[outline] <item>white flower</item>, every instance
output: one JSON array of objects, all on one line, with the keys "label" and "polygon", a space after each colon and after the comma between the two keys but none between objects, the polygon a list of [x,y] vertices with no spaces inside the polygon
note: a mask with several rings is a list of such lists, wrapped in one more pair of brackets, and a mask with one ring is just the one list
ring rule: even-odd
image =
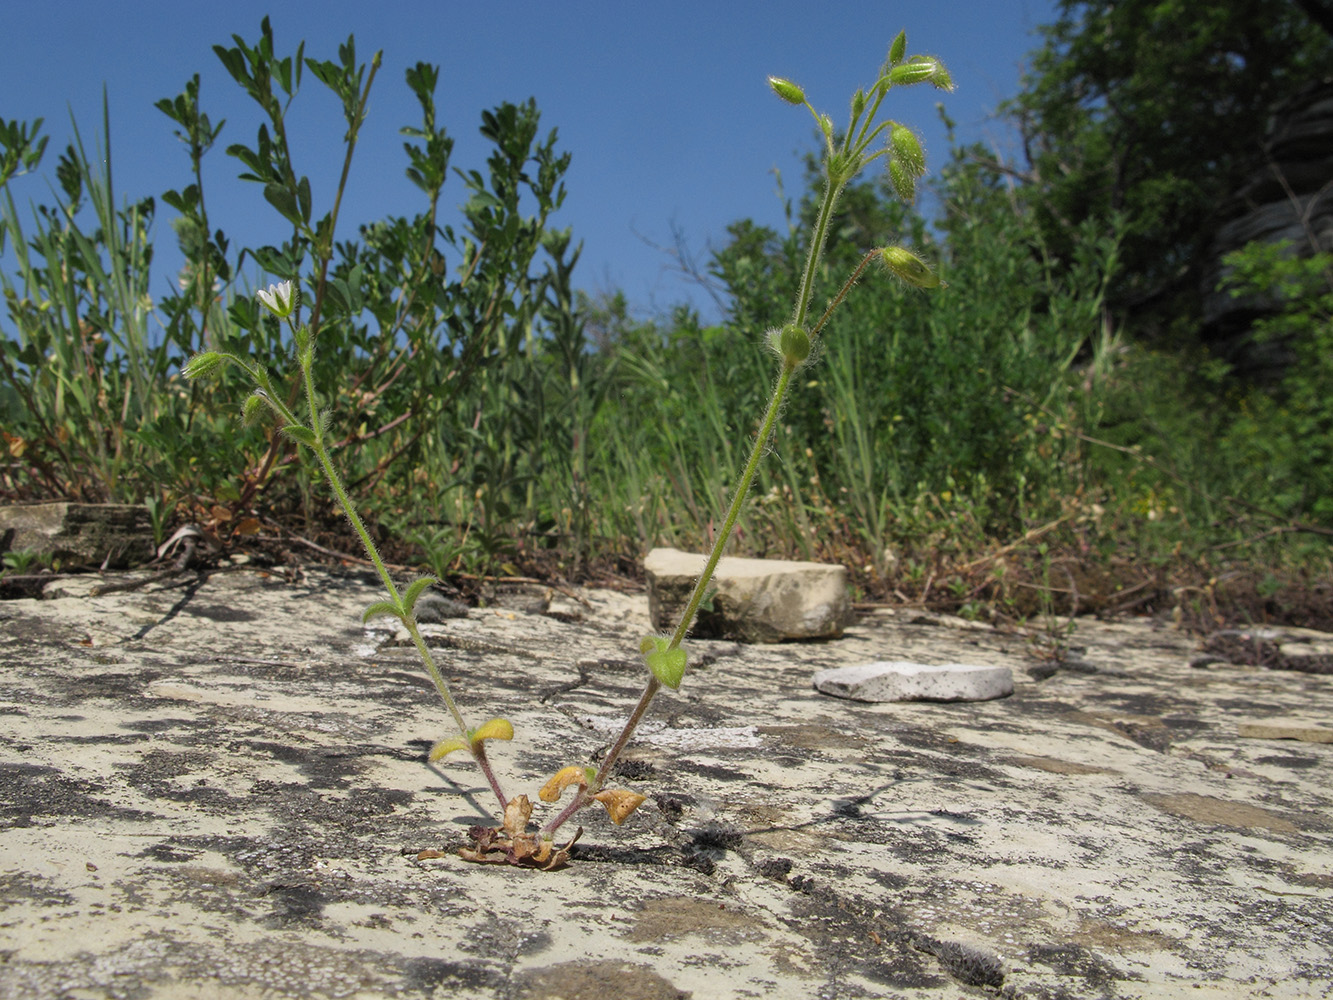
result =
[{"label": "white flower", "polygon": [[299,294],[294,292],[292,282],[288,280],[271,286],[266,290],[259,290],[257,295],[262,305],[280,319],[284,319],[291,315],[296,306]]}]

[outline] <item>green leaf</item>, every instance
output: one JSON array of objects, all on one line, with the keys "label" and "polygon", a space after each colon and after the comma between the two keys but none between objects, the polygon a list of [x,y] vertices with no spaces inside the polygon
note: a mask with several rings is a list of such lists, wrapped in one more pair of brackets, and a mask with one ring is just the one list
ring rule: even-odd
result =
[{"label": "green leaf", "polygon": [[646,636],[641,642],[640,647],[650,670],[660,683],[674,690],[679,688],[687,662],[687,652],[681,647],[669,648],[669,640],[659,636]]},{"label": "green leaf", "polygon": [[289,425],[283,428],[283,432],[292,439],[313,449],[317,442],[316,436],[312,430],[306,427],[295,425]]},{"label": "green leaf", "polygon": [[264,197],[287,220],[298,225],[303,221],[294,194],[286,187],[277,183],[267,183],[264,189]]},{"label": "green leaf", "polygon": [[377,617],[392,617],[402,620],[402,614],[398,605],[391,601],[382,601],[370,605],[363,613],[362,619],[363,623]]},{"label": "green leaf", "polygon": [[422,593],[430,586],[438,582],[438,578],[431,576],[423,576],[413,581],[406,590],[402,598],[403,606],[409,614],[413,611],[416,603]]}]

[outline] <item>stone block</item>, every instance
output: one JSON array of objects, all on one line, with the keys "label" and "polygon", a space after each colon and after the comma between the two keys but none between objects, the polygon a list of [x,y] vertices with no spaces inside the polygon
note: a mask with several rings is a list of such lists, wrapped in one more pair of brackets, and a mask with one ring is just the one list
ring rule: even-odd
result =
[{"label": "stone block", "polygon": [[[711,585],[712,596],[699,611],[690,635],[702,638],[727,638],[750,642],[769,643],[792,639],[836,638],[852,618],[845,566],[795,561],[724,557],[719,563]],[[686,553],[672,548],[654,548],[645,559],[650,611],[654,629],[673,629],[707,560],[706,555]]]}]

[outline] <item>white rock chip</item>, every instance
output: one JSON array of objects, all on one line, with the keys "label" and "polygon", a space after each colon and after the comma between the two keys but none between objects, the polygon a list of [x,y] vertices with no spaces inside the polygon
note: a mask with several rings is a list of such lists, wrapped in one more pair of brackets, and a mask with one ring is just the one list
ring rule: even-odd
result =
[{"label": "white rock chip", "polygon": [[977,701],[994,699],[1012,694],[1014,687],[1011,669],[1004,667],[957,663],[930,665],[906,661],[881,661],[873,663],[818,671],[814,677],[814,687],[821,692],[838,697],[867,702],[930,701]]},{"label": "white rock chip", "polygon": [[[712,607],[700,610],[691,634],[700,637],[733,638],[748,642],[777,642],[787,639],[833,638],[839,636],[852,617],[845,566],[797,561],[725,557],[719,561],[713,581]],[[673,628],[707,559],[703,554],[690,554],[669,547],[650,550],[644,562],[653,628]]]}]

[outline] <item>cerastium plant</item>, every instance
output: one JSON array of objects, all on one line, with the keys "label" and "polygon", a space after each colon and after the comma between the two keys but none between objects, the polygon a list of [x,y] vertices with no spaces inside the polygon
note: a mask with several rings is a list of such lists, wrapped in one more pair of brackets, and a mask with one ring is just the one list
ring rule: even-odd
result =
[{"label": "cerastium plant", "polygon": [[739,515],[796,372],[811,363],[830,316],[869,265],[878,260],[894,277],[923,290],[943,285],[929,265],[904,246],[871,248],[817,318],[811,319],[814,289],[838,198],[850,182],[875,160],[884,159],[896,194],[910,202],[926,166],[920,140],[907,125],[878,117],[882,102],[893,88],[925,83],[950,91],[953,84],[942,62],[930,56],[906,56],[905,32],[895,37],[877,81],[852,96],[849,127],[839,135],[830,117],[814,110],[797,84],[774,76],[768,82],[779,99],[810,110],[823,137],[823,191],[808,242],[808,255],[790,321],[766,334],[767,347],[776,358],[777,374],[767,407],[714,546],[675,629],[670,635],[648,635],[639,646],[650,673],[641,696],[599,767],[571,765],[556,773],[537,794],[543,802],[557,803],[572,786],[573,798],[537,832],[529,832],[533,804],[523,795],[507,798],[485,754],[486,740],[513,738],[513,726],[499,717],[474,728],[468,726],[417,625],[413,606],[435,577],[421,577],[401,591],[386,568],[332,462],[325,439],[325,421],[312,373],[315,346],[308,327],[298,323],[300,292],[289,280],[258,293],[262,305],[290,326],[308,413],[303,421],[288,407],[263,366],[226,351],[196,355],[184,369],[190,379],[232,364],[244,370],[256,387],[243,408],[248,419],[267,407],[276,415],[286,435],[314,453],[338,502],[361,539],[390,597],[369,607],[363,617],[393,616],[406,628],[459,733],[436,744],[429,755],[435,761],[456,750],[469,751],[497,796],[503,818],[499,828],[472,827],[473,846],[460,852],[466,859],[552,869],[564,863],[581,830],[557,848],[556,832],[592,801],[602,804],[618,825],[644,801],[643,795],[605,785],[620,756],[661,688],[679,689],[689,662],[684,641]]}]

